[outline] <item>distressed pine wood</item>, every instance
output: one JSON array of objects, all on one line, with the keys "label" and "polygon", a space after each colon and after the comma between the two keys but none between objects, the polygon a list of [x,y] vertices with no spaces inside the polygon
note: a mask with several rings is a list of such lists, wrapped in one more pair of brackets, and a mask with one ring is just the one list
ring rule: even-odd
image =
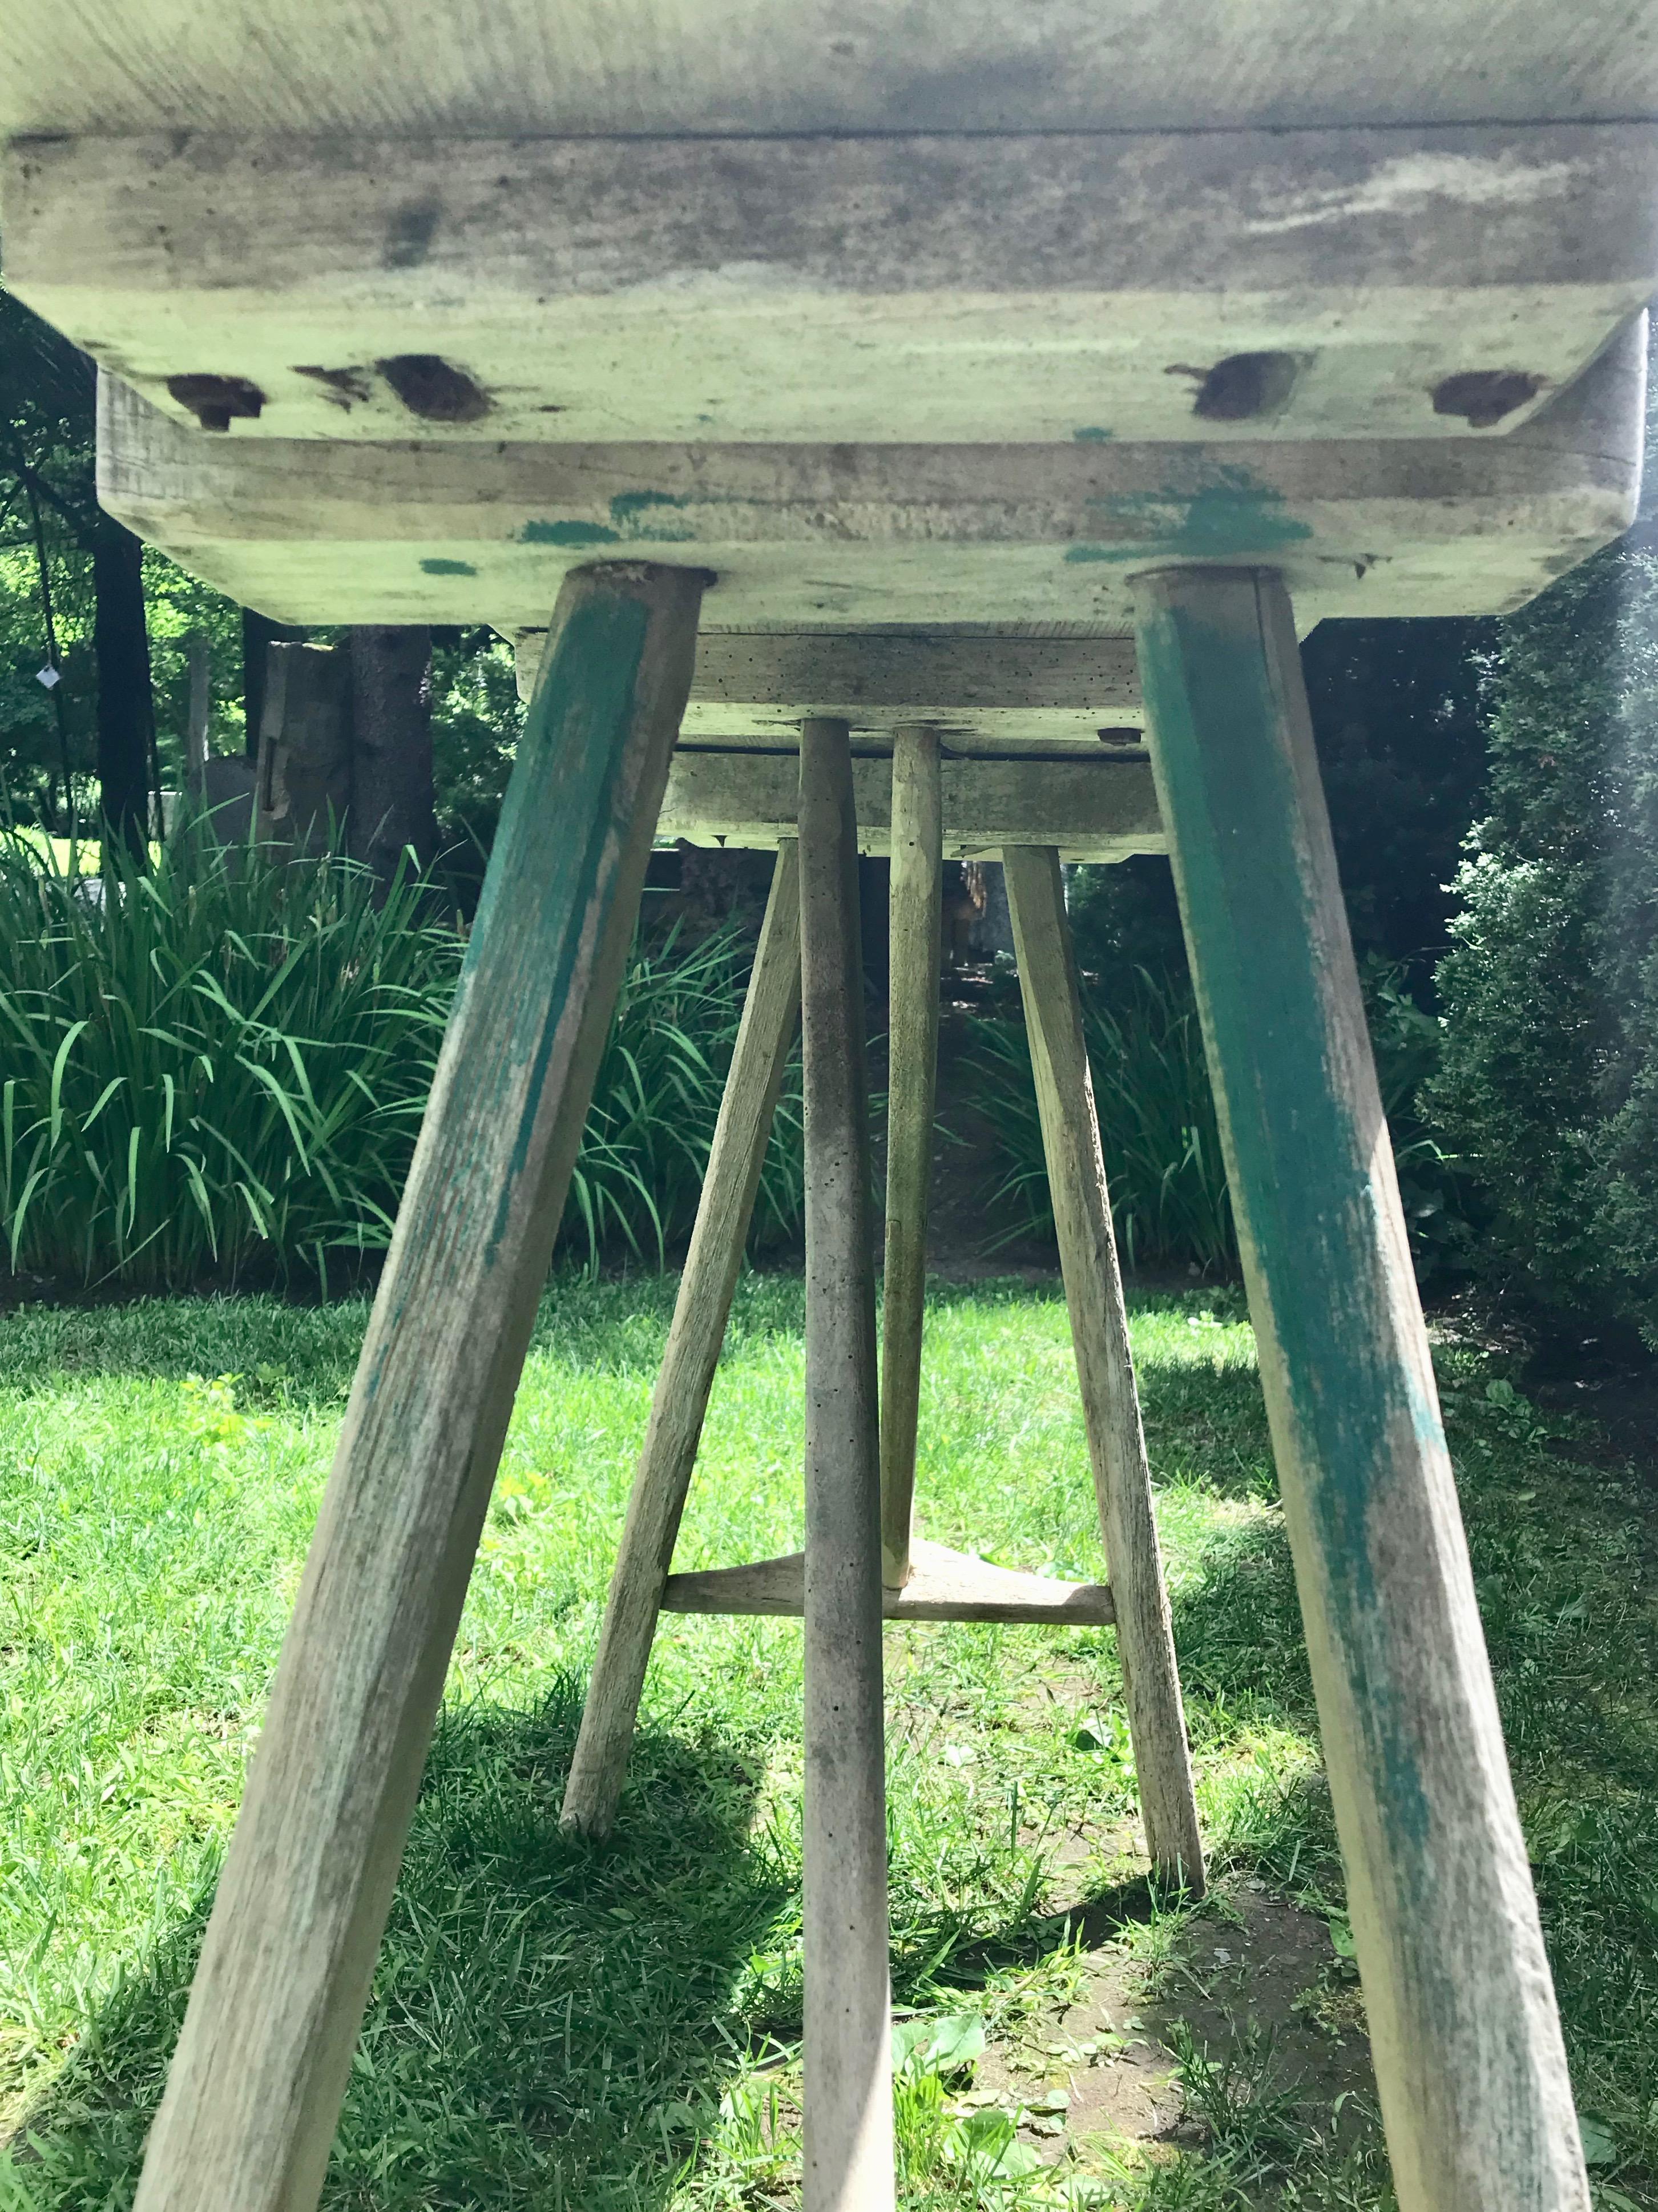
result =
[{"label": "distressed pine wood", "polygon": [[1116,1249],[1058,854],[1052,848],[1008,847],[1003,860],[1054,1216],[1091,1460],[1117,1617],[1118,1644],[1147,1842],[1153,1865],[1200,1894],[1205,1876],[1181,1699]]},{"label": "distressed pine wood", "polygon": [[[237,440],[683,441],[1255,441],[1503,434],[1575,378],[1658,289],[1658,126],[1626,121],[1278,132],[904,133],[540,138],[124,135],[24,141],[4,161],[9,283],[39,312],[194,429],[203,374],[238,381],[234,415],[203,415]],[[1501,404],[1456,411],[1455,377],[1507,378]],[[1257,363],[1210,386],[1218,363]]]},{"label": "distressed pine wood", "polygon": [[846,723],[812,720],[802,726],[799,830],[806,1232],[804,1923],[804,2212],[890,2212],[894,2201],[884,1793],[878,1444],[867,1100],[853,799]]},{"label": "distressed pine wood", "polygon": [[881,1397],[882,1580],[887,1590],[902,1589],[909,1579],[924,1314],[926,1243],[932,1160],[941,958],[943,817],[938,735],[926,726],[909,726],[896,732],[891,769],[889,1067]]},{"label": "distressed pine wood", "polygon": [[788,726],[805,712],[846,718],[857,728],[917,723],[971,727],[981,736],[1004,727],[1013,739],[1033,730],[1093,738],[1097,724],[1137,721],[1140,704],[1132,637],[884,635],[865,632],[743,633],[726,630],[702,633],[683,729],[688,734],[732,730],[733,710],[753,710],[756,728]]},{"label": "distressed pine wood", "polygon": [[568,579],[561,593],[547,674],[528,718],[445,1043],[322,1509],[136,2200],[142,2212],[310,2212],[318,2195],[467,1582],[632,929],[674,732],[689,680],[701,574],[618,564]]},{"label": "distressed pine wood", "polygon": [[118,11],[96,0],[15,0],[0,18],[0,131],[315,131],[335,134],[682,132],[1199,129],[1248,122],[1274,129],[1526,118],[1658,113],[1658,54],[1625,0],[1582,0],[1564,37],[1558,7],[1537,0],[1319,0],[1190,1],[1177,12],[1153,13],[1123,0],[1054,0],[1033,17],[992,0],[912,0],[849,15],[843,0],[585,0],[550,9],[535,0],[409,0],[392,20],[355,0],[126,0]]},{"label": "distressed pine wood", "polygon": [[[883,1588],[882,1611],[888,1620],[1023,1622],[1059,1626],[1108,1626],[1115,1618],[1109,1586],[1076,1583],[1005,1568],[918,1537],[910,1539],[911,1575],[902,1589]],[[744,1565],[669,1576],[662,1601],[662,1609],[677,1613],[802,1617],[805,1553],[797,1553]]]},{"label": "distressed pine wood", "polygon": [[[941,851],[948,858],[992,856],[1009,842],[1054,843],[1066,858],[1111,861],[1164,848],[1150,763],[1137,752],[1116,757],[1096,739],[1090,757],[1039,759],[943,759],[938,769]],[[796,753],[714,749],[682,744],[674,756],[661,816],[661,834],[700,844],[762,850],[794,833],[798,770]],[[879,755],[852,761],[860,852],[892,853],[892,764]]]},{"label": "distressed pine wood", "polygon": [[778,857],[649,1420],[635,1474],[561,1817],[562,1826],[600,1838],[614,1824],[649,1654],[747,1237],[780,1087],[798,1020],[800,977],[798,847],[785,840]]},{"label": "distressed pine wood", "polygon": [[1216,1096],[1343,1857],[1384,2121],[1401,2212],[1585,2212],[1588,2198],[1553,1996],[1506,1759],[1331,842],[1288,597],[1277,575],[1197,570],[1141,578],[1139,647],[1155,758]]},{"label": "distressed pine wood", "polygon": [[206,434],[171,420],[112,376],[101,379],[98,491],[106,508],[234,596],[287,623],[493,623],[509,633],[544,621],[550,573],[606,549],[629,557],[703,561],[720,575],[709,617],[736,630],[870,627],[1132,633],[1129,578],[1139,568],[1185,557],[1274,564],[1289,576],[1302,618],[1497,612],[1519,605],[1633,520],[1640,477],[1645,337],[1631,329],[1543,411],[1510,432],[1448,438],[1137,443],[1123,439],[1042,445],[823,444],[821,428],[786,443],[706,444],[379,443]]}]

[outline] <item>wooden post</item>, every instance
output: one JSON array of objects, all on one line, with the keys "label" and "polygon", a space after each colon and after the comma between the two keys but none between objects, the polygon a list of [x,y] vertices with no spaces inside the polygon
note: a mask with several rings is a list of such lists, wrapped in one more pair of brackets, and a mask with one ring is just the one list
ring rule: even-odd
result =
[{"label": "wooden post", "polygon": [[1205,1031],[1306,1632],[1397,2195],[1404,2212],[1585,2212],[1589,2201],[1554,2002],[1489,1671],[1321,793],[1288,592],[1272,572],[1197,568],[1138,580],[1139,645],[1153,757]]},{"label": "wooden post", "polygon": [[1119,1651],[1149,1853],[1158,1872],[1200,1895],[1205,1875],[1181,1698],[1117,1255],[1057,848],[1009,846],[1003,858],[1059,1246],[1117,1625]]},{"label": "wooden post", "polygon": [[885,1588],[901,1589],[908,1579],[923,1328],[926,1244],[935,1106],[942,929],[942,814],[938,739],[933,728],[918,725],[896,731],[892,768],[890,920],[890,1049],[881,1408],[882,1573]]},{"label": "wooden post", "polygon": [[852,777],[847,723],[814,719],[803,724],[799,816],[806,1231],[806,1373],[805,1629],[805,2145],[803,2212],[880,2212],[894,2204],[890,2027],[878,1422],[866,1090]]},{"label": "wooden post", "polygon": [[430,866],[438,849],[431,714],[432,647],[430,629],[419,626],[357,626],[349,630],[346,649],[349,666],[350,804],[349,850],[389,882],[406,852],[412,851],[420,866]]},{"label": "wooden post", "polygon": [[560,592],[550,660],[528,718],[438,1070],[322,1509],[135,2203],[145,2212],[309,2212],[318,2196],[479,1534],[629,940],[672,744],[691,676],[701,573],[618,563],[571,574]]},{"label": "wooden post", "polygon": [[669,1334],[635,1480],[561,1817],[562,1827],[602,1838],[614,1823],[648,1659],[742,1259],[799,1002],[799,911],[797,844],[781,843]]}]

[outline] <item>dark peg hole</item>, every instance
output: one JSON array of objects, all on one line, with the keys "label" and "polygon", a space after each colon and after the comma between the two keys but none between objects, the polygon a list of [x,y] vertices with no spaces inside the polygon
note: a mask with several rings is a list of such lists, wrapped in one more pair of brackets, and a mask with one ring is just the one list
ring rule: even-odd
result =
[{"label": "dark peg hole", "polygon": [[1280,352],[1254,352],[1224,357],[1206,372],[1194,398],[1193,412],[1201,419],[1227,422],[1245,421],[1276,411],[1287,399],[1297,379],[1300,364],[1296,356]]},{"label": "dark peg hole", "polygon": [[1096,729],[1096,738],[1105,744],[1119,746],[1139,745],[1143,741],[1141,730],[1134,726],[1106,726]]},{"label": "dark peg hole", "polygon": [[227,433],[233,419],[258,419],[266,399],[261,389],[250,381],[239,377],[200,374],[177,375],[167,379],[167,389],[173,399],[195,414],[203,430]]},{"label": "dark peg hole", "polygon": [[1545,380],[1531,373],[1514,370],[1491,370],[1458,373],[1443,379],[1432,393],[1436,414],[1462,416],[1475,429],[1490,428],[1532,399],[1542,387]]},{"label": "dark peg hole", "polygon": [[489,397],[470,376],[439,356],[410,354],[382,360],[374,365],[408,410],[424,420],[449,423],[473,422],[491,410]]}]

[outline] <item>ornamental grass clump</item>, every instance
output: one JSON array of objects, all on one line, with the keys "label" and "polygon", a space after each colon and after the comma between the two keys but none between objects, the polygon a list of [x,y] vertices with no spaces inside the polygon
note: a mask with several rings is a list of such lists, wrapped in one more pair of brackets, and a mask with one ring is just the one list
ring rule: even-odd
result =
[{"label": "ornamental grass clump", "polygon": [[[265,1280],[339,1287],[389,1241],[465,952],[465,938],[433,885],[404,868],[389,884],[336,853],[292,861],[218,843],[202,823],[186,823],[147,867],[118,849],[90,877],[20,836],[0,837],[0,1267],[66,1285],[159,1290]],[[670,941],[630,959],[574,1172],[561,1239],[590,1270],[609,1255],[658,1264],[693,1216],[743,1000],[739,945],[725,932],[688,953]],[[756,1216],[758,1238],[793,1228],[800,1207],[798,1078],[786,1089]]]},{"label": "ornamental grass clump", "polygon": [[[1110,1003],[1084,1000],[1084,1027],[1116,1233],[1127,1265],[1193,1264],[1206,1271],[1229,1272],[1236,1264],[1236,1242],[1228,1188],[1195,1001],[1184,982],[1137,968],[1120,985]],[[994,1152],[1004,1172],[989,1203],[1010,1224],[1001,1242],[1023,1234],[1052,1237],[1053,1218],[1027,1036],[1020,1024],[984,1019],[975,1023],[967,1069],[969,1102],[989,1125]]]},{"label": "ornamental grass clump", "polygon": [[[1116,1234],[1127,1266],[1193,1266],[1205,1274],[1231,1274],[1239,1265],[1236,1231],[1195,995],[1187,975],[1136,967],[1113,978],[1109,999],[1084,988],[1084,1023]],[[1454,1267],[1470,1238],[1467,1178],[1460,1161],[1442,1150],[1425,1127],[1417,1096],[1440,1063],[1442,1024],[1412,1000],[1398,969],[1372,961],[1360,977],[1382,1107],[1388,1124],[1416,1272],[1424,1284]],[[1003,1173],[989,1206],[1005,1224],[999,1243],[1025,1235],[1052,1238],[1054,1222],[1027,1038],[1021,1024],[985,1019],[975,1023],[967,1062],[967,1098],[989,1127],[993,1153]]]},{"label": "ornamental grass clump", "polygon": [[371,872],[332,854],[290,862],[219,843],[203,823],[186,823],[147,868],[118,846],[106,851],[101,875],[87,876],[16,837],[0,842],[0,1227],[10,1269],[78,1283],[171,1290],[195,1281],[307,1272],[326,1285],[331,1265],[386,1244],[432,1077],[464,945],[452,926],[427,918],[428,893],[407,870],[385,888]]}]

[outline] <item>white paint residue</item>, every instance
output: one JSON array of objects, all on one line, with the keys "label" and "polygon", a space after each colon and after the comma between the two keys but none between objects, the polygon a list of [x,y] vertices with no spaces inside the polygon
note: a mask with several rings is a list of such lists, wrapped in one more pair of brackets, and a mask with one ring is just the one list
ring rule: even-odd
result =
[{"label": "white paint residue", "polygon": [[1465,206],[1524,206],[1562,194],[1577,180],[1581,165],[1568,160],[1532,166],[1510,160],[1440,153],[1418,153],[1391,161],[1356,186],[1297,195],[1280,213],[1253,219],[1247,227],[1253,234],[1273,234],[1364,216],[1418,212],[1426,199],[1447,199]]}]

